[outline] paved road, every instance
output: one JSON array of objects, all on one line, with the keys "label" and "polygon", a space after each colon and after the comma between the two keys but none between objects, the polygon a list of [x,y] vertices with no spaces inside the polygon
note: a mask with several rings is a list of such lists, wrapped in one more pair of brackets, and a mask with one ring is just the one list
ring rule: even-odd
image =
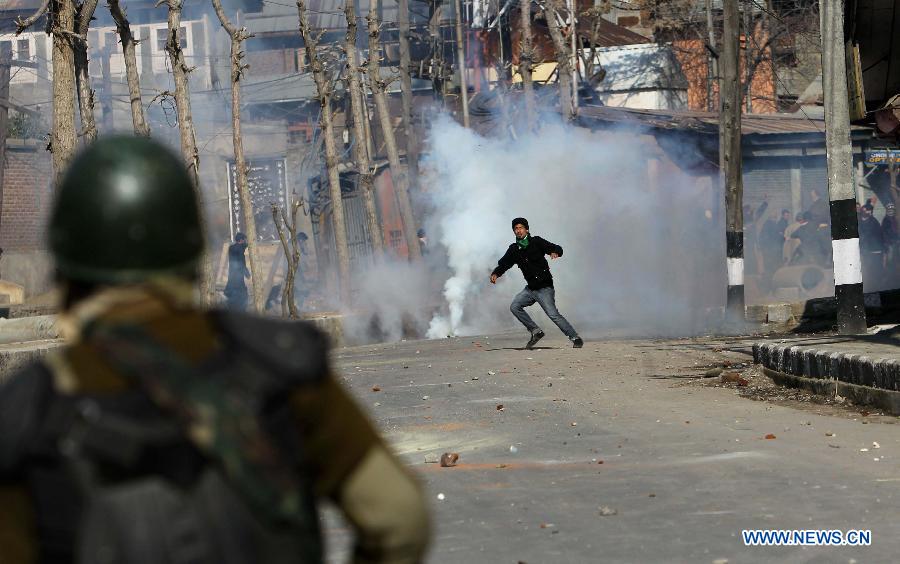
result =
[{"label": "paved road", "polygon": [[[719,340],[590,340],[582,350],[572,350],[564,339],[545,338],[539,350],[523,351],[519,334],[346,348],[336,351],[336,363],[350,388],[385,432],[399,454],[425,482],[437,526],[429,561],[481,563],[652,562],[896,562],[900,557],[900,419],[820,406],[788,406],[738,397],[736,390],[706,386],[685,377],[727,360],[745,362],[750,358]],[[744,547],[741,529],[872,529],[871,547]],[[346,560],[347,528],[332,514],[328,516],[331,559]],[[460,453],[460,465],[448,469],[431,462],[445,452]]]}]

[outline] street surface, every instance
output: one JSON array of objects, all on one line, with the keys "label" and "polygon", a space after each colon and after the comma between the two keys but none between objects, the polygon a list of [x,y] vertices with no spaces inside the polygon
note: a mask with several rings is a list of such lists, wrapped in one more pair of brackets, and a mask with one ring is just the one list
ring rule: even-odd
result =
[{"label": "street surface", "polygon": [[[657,562],[737,563],[742,562],[896,562],[900,557],[900,419],[846,407],[798,401],[796,392],[772,388],[750,365],[749,340],[704,338],[679,340],[619,339],[596,335],[577,351],[562,337],[549,334],[535,351],[520,350],[526,338],[512,334],[341,348],[335,351],[335,364],[346,383],[428,491],[435,527],[429,561],[478,563]],[[871,547],[744,547],[741,529],[872,529]],[[346,561],[350,531],[332,511],[326,516],[330,561]],[[727,362],[752,381],[750,388],[698,376]],[[442,467],[437,461],[444,452],[460,454],[457,467]],[[758,384],[762,386],[754,394],[758,400],[740,396]]]}]

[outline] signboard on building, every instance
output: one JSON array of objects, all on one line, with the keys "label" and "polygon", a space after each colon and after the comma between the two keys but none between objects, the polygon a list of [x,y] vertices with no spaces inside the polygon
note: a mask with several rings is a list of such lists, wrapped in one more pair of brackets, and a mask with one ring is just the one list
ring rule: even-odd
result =
[{"label": "signboard on building", "polygon": [[[285,160],[281,158],[247,160],[248,172],[248,186],[256,224],[257,240],[261,242],[279,242],[279,237],[273,220],[271,207],[273,203],[283,208],[288,206],[288,196],[285,178]],[[237,185],[236,166],[231,160],[228,164],[229,200],[232,239],[235,233],[246,231]]]},{"label": "signboard on building", "polygon": [[892,149],[881,149],[875,150],[866,151],[865,156],[867,165],[872,166],[887,166],[891,161],[895,164],[900,164],[900,150]]}]

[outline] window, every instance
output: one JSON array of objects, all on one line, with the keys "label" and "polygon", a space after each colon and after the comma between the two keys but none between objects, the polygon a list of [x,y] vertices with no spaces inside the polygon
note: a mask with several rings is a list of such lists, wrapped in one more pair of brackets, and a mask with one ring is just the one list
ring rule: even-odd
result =
[{"label": "window", "polygon": [[391,230],[389,234],[390,238],[390,248],[397,249],[401,247],[402,234],[400,230]]},{"label": "window", "polygon": [[21,60],[31,60],[30,48],[30,44],[28,39],[19,39],[17,42],[17,58]]},{"label": "window", "polygon": [[12,41],[0,41],[0,57],[8,58],[12,58]]},{"label": "window", "polygon": [[[157,50],[163,52],[165,51],[168,37],[168,28],[158,28],[156,31],[156,36]],[[180,26],[178,35],[180,40],[180,45],[182,49],[187,49],[187,30],[185,26]]]}]

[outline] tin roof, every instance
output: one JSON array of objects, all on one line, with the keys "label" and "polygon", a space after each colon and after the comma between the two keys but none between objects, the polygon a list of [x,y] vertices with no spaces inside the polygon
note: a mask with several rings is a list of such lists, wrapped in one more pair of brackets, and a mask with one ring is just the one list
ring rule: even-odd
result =
[{"label": "tin roof", "polygon": [[[592,120],[627,125],[642,126],[660,129],[672,129],[691,130],[701,133],[718,134],[718,114],[711,112],[684,110],[661,110],[602,107],[591,106],[579,108],[579,116],[585,126]],[[782,134],[805,134],[809,133],[824,134],[825,128],[824,119],[806,116],[802,114],[753,114],[743,115],[741,121],[742,134],[747,135],[757,134],[761,135]],[[853,131],[869,131],[868,127],[852,126]]]}]

